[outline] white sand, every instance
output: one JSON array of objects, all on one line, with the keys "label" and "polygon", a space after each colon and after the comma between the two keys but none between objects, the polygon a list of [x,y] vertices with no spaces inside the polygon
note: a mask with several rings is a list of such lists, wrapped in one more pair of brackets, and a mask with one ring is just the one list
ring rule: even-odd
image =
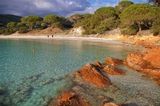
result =
[{"label": "white sand", "polygon": [[44,39],[59,40],[76,40],[91,41],[97,42],[112,43],[116,43],[114,44],[119,43],[117,44],[123,43],[121,41],[109,38],[105,38],[91,37],[72,37],[66,36],[68,37],[64,36],[57,36],[57,35],[53,37],[51,36],[48,37],[47,35],[36,36],[34,35],[17,35],[13,34],[15,35],[7,35],[9,36],[2,35],[1,34],[0,39],[42,39],[46,40]]}]

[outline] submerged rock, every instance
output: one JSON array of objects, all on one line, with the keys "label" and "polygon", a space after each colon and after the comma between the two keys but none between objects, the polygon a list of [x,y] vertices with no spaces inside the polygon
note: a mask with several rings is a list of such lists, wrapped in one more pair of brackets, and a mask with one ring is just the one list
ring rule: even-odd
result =
[{"label": "submerged rock", "polygon": [[91,106],[88,102],[79,95],[72,91],[67,91],[63,92],[58,96],[56,100],[50,101],[52,102],[48,105],[50,106]]},{"label": "submerged rock", "polygon": [[8,90],[5,86],[1,86],[0,84],[0,106],[14,106],[11,100],[10,95]]},{"label": "submerged rock", "polygon": [[6,88],[1,86],[0,87],[0,95],[2,95],[6,93]]},{"label": "submerged rock", "polygon": [[11,94],[12,99],[13,97],[13,102],[16,104],[20,102],[26,101],[24,100],[29,97],[31,94],[34,88],[33,87],[28,85],[29,86],[24,86],[20,88],[16,89],[17,90],[12,93],[14,94]]},{"label": "submerged rock", "polygon": [[104,73],[102,69],[98,66],[93,64],[88,64],[84,66],[82,68],[76,72],[76,77],[79,78],[79,77],[81,78],[88,83],[95,85],[97,87],[101,88],[106,87],[111,85],[111,82],[106,73]]},{"label": "submerged rock", "polygon": [[53,83],[54,83],[55,79],[51,78],[50,79],[42,81],[40,84],[42,86],[47,85]]}]

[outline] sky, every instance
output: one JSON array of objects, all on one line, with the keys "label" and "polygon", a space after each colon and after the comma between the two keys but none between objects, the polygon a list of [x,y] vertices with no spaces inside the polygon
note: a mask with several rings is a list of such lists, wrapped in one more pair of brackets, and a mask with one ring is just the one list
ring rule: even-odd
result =
[{"label": "sky", "polygon": [[[0,0],[0,14],[10,14],[17,15],[21,16],[34,15],[44,16],[48,14],[55,14],[63,16],[68,16],[77,13],[92,13],[98,8],[104,6],[114,6],[121,0]],[[133,2],[138,3],[143,3],[148,1],[146,0],[132,0]]]}]

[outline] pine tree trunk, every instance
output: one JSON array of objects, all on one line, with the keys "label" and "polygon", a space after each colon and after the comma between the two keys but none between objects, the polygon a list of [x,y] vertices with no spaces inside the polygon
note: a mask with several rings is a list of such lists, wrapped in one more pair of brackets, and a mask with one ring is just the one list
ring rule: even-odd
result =
[{"label": "pine tree trunk", "polygon": [[140,21],[138,24],[139,31],[140,33],[142,29],[141,26]]}]

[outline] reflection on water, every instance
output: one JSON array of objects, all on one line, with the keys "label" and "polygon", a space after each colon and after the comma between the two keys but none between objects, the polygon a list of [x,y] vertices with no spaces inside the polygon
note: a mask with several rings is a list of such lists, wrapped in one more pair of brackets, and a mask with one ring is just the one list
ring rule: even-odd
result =
[{"label": "reflection on water", "polygon": [[[69,79],[65,75],[74,70],[80,68],[84,64],[97,60],[103,60],[107,56],[119,58],[124,58],[128,52],[133,50],[135,48],[119,44],[115,44],[97,43],[85,41],[73,41],[51,40],[44,40],[46,41],[38,40],[33,40],[35,41],[29,40],[0,40],[0,85],[4,87],[0,87],[0,105],[11,106],[11,104],[17,106],[45,106],[50,99],[57,94],[59,90],[70,85]],[[112,80],[119,84],[115,78]]]}]

